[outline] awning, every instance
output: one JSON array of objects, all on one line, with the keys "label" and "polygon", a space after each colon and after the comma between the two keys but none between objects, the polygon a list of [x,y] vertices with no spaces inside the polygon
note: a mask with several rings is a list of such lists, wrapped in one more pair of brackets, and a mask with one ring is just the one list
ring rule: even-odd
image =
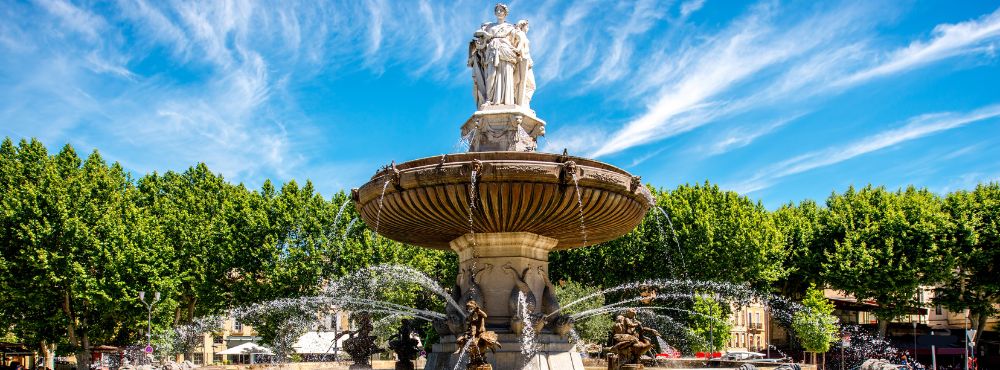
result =
[{"label": "awning", "polygon": [[227,355],[261,354],[268,355],[273,355],[274,353],[269,349],[251,342],[248,342],[235,347],[230,348],[216,353],[216,354]]}]

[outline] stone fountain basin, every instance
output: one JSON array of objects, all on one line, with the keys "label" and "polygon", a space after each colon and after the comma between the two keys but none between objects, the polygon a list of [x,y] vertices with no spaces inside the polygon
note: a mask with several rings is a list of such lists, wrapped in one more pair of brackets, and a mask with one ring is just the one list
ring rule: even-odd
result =
[{"label": "stone fountain basin", "polygon": [[[651,206],[653,197],[639,179],[616,167],[589,159],[564,155],[529,152],[470,152],[423,158],[380,169],[368,183],[351,192],[362,219],[372,230],[392,240],[423,247],[448,250],[450,242],[472,231],[477,233],[528,232],[559,240],[554,250],[575,248],[615,239],[633,230],[641,221]],[[476,169],[476,193],[471,228],[469,219],[470,187],[473,169]],[[582,204],[583,229],[577,190]]]}]

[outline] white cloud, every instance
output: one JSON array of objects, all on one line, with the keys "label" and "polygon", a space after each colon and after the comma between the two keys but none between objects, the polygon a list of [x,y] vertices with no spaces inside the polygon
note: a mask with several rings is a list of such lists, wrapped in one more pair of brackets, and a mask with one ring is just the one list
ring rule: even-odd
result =
[{"label": "white cloud", "polygon": [[705,5],[706,0],[687,0],[682,3],[680,9],[680,14],[681,18],[687,18],[691,14],[701,9]]},{"label": "white cloud", "polygon": [[769,187],[781,178],[832,165],[863,155],[941,132],[958,128],[977,122],[1000,117],[1000,103],[965,113],[946,113],[928,114],[915,117],[902,127],[885,131],[859,139],[853,142],[803,154],[766,167],[750,178],[729,188],[741,193],[749,193]]},{"label": "white cloud", "polygon": [[741,126],[726,129],[706,147],[700,149],[699,152],[706,156],[710,156],[717,155],[750,145],[754,141],[759,138],[769,134],[791,122],[799,118],[804,114],[797,114],[791,116],[778,119],[762,125],[758,124]]},{"label": "white cloud", "polygon": [[981,52],[989,53],[992,48],[992,44],[983,49],[980,43],[1000,37],[1000,7],[996,11],[979,19],[953,24],[941,24],[936,26],[933,31],[934,37],[928,41],[915,41],[905,48],[891,52],[886,60],[870,68],[859,71],[844,78],[838,84],[843,85],[860,83],[878,77],[901,72],[921,66],[946,58],[966,53]]},{"label": "white cloud", "polygon": [[[698,47],[683,50],[681,55],[674,56],[679,62],[651,76],[643,76],[641,84],[648,86],[666,85],[654,92],[656,96],[641,115],[629,122],[612,136],[610,140],[593,152],[592,156],[601,156],[615,153],[640,145],[689,131],[708,123],[722,112],[714,111],[699,118],[699,111],[708,106],[736,109],[741,107],[725,107],[725,102],[715,101],[720,95],[760,78],[768,69],[783,65],[817,49],[821,45],[842,32],[851,25],[853,11],[842,11],[808,17],[788,29],[779,29],[773,24],[776,8],[762,6],[754,9],[749,15]],[[639,91],[645,90],[640,84]]]},{"label": "white cloud", "polygon": [[612,134],[612,138],[589,154],[596,156],[604,156],[674,136],[711,123],[717,119],[755,110],[774,108],[820,95],[843,91],[845,86],[858,84],[876,77],[897,73],[960,54],[979,53],[990,55],[992,44],[983,44],[1000,36],[1000,9],[979,19],[955,24],[942,24],[935,27],[933,40],[927,42],[917,41],[905,48],[891,53],[887,60],[871,65],[867,56],[876,55],[869,31],[877,23],[874,10],[861,6],[843,7],[797,16],[800,21],[790,25],[781,25],[780,6],[766,3],[755,7],[746,16],[714,35],[705,36],[702,44],[681,46],[678,50],[659,52],[647,57],[648,61],[625,79],[636,81],[628,89],[634,97],[653,95],[644,111]]}]

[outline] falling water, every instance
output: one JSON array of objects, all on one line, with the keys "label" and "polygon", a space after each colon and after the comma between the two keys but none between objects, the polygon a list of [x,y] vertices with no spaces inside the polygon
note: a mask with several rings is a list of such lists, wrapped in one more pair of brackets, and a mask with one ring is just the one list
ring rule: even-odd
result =
[{"label": "falling water", "polygon": [[378,201],[378,208],[376,220],[376,225],[374,230],[376,239],[378,237],[378,233],[380,225],[380,218],[382,210],[384,196],[387,188],[390,182],[389,176],[387,175],[381,191],[381,194]]},{"label": "falling water", "polygon": [[468,364],[467,352],[471,345],[473,344],[474,340],[467,340],[465,344],[459,353],[459,355],[456,360],[455,366],[454,366],[453,370],[460,370],[466,367],[467,362]]},{"label": "falling water", "polygon": [[521,352],[523,360],[523,370],[537,369],[535,365],[532,361],[537,353],[537,345],[536,345],[534,324],[532,320],[532,314],[528,309],[528,305],[526,300],[526,296],[523,292],[519,292],[517,306],[522,319],[523,326],[520,337],[521,341]]},{"label": "falling water", "polygon": [[456,151],[470,151],[471,146],[474,141],[479,130],[476,128],[471,130],[465,135],[461,137],[455,146]]},{"label": "falling water", "polygon": [[572,177],[575,187],[575,192],[577,197],[579,214],[580,216],[580,225],[581,233],[583,237],[583,244],[584,246],[588,245],[588,240],[587,232],[584,220],[584,211],[582,201],[582,197],[579,186],[577,173],[573,172]]},{"label": "falling water", "polygon": [[346,242],[348,236],[351,230],[355,224],[358,220],[358,217],[355,217],[348,223],[346,227],[343,235],[342,242]]},{"label": "falling water", "polygon": [[[476,193],[476,185],[478,172],[474,164],[470,174],[469,204],[468,211],[469,217],[468,222],[472,243],[471,278],[472,284],[470,284],[469,289],[473,289],[477,286],[476,279],[476,273],[478,258],[477,247],[477,243],[475,235],[474,222],[474,217]],[[461,308],[458,312],[465,312]]]},{"label": "falling water", "polygon": [[[684,254],[677,236],[677,233],[672,223],[671,217],[669,215],[662,207],[656,206],[655,207],[664,217],[667,221],[677,254],[680,258],[682,275],[684,279],[688,279],[687,269]],[[664,233],[660,219],[658,214],[657,219],[657,225],[658,225],[661,237]],[[672,261],[668,254],[667,258]]]},{"label": "falling water", "polygon": [[347,206],[351,201],[350,197],[347,198],[342,204],[339,208],[339,209],[336,215],[333,224],[335,228],[338,224],[340,219]]}]

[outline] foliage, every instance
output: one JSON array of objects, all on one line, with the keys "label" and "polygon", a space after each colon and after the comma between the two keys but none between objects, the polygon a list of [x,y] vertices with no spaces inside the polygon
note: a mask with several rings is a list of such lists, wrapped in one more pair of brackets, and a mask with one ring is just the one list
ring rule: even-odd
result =
[{"label": "foliage", "polygon": [[732,324],[729,319],[731,312],[730,306],[715,298],[703,295],[695,295],[692,311],[696,313],[688,317],[689,326],[695,335],[702,340],[689,343],[692,351],[708,351],[713,348],[716,352],[724,348],[729,340]]},{"label": "foliage", "polygon": [[954,240],[952,253],[957,259],[957,269],[935,293],[935,302],[943,305],[954,311],[969,309],[971,314],[975,319],[977,338],[985,330],[988,317],[998,314],[997,306],[1000,302],[1000,282],[997,278],[1000,264],[1000,183],[980,184],[972,191],[960,191],[949,194],[945,200],[945,207],[954,223],[952,234]]},{"label": "foliage", "polygon": [[[762,288],[784,276],[782,239],[771,215],[762,205],[734,192],[721,190],[718,186],[706,183],[702,185],[682,185],[672,191],[653,191],[657,206],[662,208],[672,219],[667,220],[662,212],[650,212],[635,230],[619,239],[603,243],[597,246],[553,253],[550,260],[553,279],[569,279],[589,285],[613,286],[646,278],[688,278],[702,280],[748,283]],[[677,245],[669,228],[671,221],[676,230]]]},{"label": "foliage", "polygon": [[782,264],[788,274],[777,282],[777,289],[782,295],[796,299],[800,298],[805,294],[808,287],[821,281],[822,265],[825,257],[823,245],[819,239],[823,232],[826,211],[812,200],[805,200],[796,205],[791,203],[784,205],[773,213],[775,224],[784,240],[783,244],[785,260]]},{"label": "foliage", "polygon": [[[595,296],[565,309],[563,313],[569,315],[605,306],[605,297],[601,294],[595,294],[601,292],[599,287],[586,286],[577,282],[563,280],[557,285],[555,291],[561,305],[565,305],[591,295]],[[589,344],[603,344],[614,324],[610,314],[598,314],[574,323],[574,327],[581,340]]]},{"label": "foliage", "polygon": [[828,212],[823,241],[827,252],[823,263],[824,277],[831,286],[852,294],[859,300],[873,299],[880,305],[873,311],[879,319],[880,335],[884,335],[887,322],[904,314],[917,305],[916,299],[919,286],[939,282],[949,273],[953,264],[948,246],[949,240],[948,231],[953,227],[948,214],[944,211],[940,198],[928,191],[911,187],[896,193],[870,186],[859,190],[851,188],[843,194],[834,194],[827,200]]},{"label": "foliage", "polygon": [[824,353],[829,351],[831,342],[838,340],[836,336],[838,331],[837,320],[832,314],[834,310],[833,304],[825,298],[822,289],[817,289],[813,284],[807,291],[801,304],[806,308],[795,313],[793,319],[792,328],[804,349],[811,352]]}]

